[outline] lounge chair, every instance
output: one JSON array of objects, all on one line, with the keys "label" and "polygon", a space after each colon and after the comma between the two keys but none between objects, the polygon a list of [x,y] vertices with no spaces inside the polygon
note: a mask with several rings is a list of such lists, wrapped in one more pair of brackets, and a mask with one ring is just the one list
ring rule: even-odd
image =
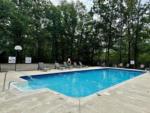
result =
[{"label": "lounge chair", "polygon": [[130,64],[128,62],[126,65],[126,68],[129,68],[130,66]]},{"label": "lounge chair", "polygon": [[79,61],[79,66],[82,67],[86,67],[81,63],[83,62]]},{"label": "lounge chair", "polygon": [[101,66],[104,67],[106,66],[105,61],[104,64],[103,62]]},{"label": "lounge chair", "polygon": [[118,66],[118,67],[122,68],[123,67],[123,63],[119,63]]},{"label": "lounge chair", "polygon": [[73,64],[74,67],[78,67],[77,63],[75,61]]},{"label": "lounge chair", "polygon": [[117,64],[113,64],[113,67],[117,68],[118,67]]},{"label": "lounge chair", "polygon": [[147,68],[144,70],[150,73],[150,68]]},{"label": "lounge chair", "polygon": [[61,67],[59,63],[55,63],[55,69],[63,69],[65,68]]},{"label": "lounge chair", "polygon": [[45,66],[43,62],[42,63],[41,61],[38,65],[38,69],[40,70],[47,71],[50,69],[46,67]]},{"label": "lounge chair", "polygon": [[69,68],[69,64],[68,66],[67,62],[64,62],[64,66],[65,68]]}]

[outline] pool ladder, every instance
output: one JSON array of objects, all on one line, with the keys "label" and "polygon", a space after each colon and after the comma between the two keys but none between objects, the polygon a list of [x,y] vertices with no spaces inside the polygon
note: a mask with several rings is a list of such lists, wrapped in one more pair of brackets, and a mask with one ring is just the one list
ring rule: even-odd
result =
[{"label": "pool ladder", "polygon": [[16,82],[14,81],[9,81],[8,86],[8,91],[10,88],[11,83]]},{"label": "pool ladder", "polygon": [[[6,88],[4,87],[6,87],[6,83],[8,71],[6,71],[4,77],[2,89],[2,92],[4,92]],[[9,81],[8,86],[7,90],[8,89],[9,91],[11,83],[16,82],[14,81]]]}]

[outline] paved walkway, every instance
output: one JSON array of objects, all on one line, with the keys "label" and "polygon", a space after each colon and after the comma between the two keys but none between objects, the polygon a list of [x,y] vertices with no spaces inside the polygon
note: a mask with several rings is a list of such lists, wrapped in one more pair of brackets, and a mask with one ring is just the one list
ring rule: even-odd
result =
[{"label": "paved walkway", "polygon": [[[4,92],[0,92],[0,113],[150,113],[150,73],[147,73],[142,76],[129,81],[115,88],[105,92],[93,97],[88,100],[81,100],[81,106],[79,110],[79,105],[77,100],[76,103],[69,102],[66,99],[59,95],[57,95],[46,90],[42,90],[39,92],[22,93],[13,89]],[[7,81],[16,80],[20,81],[21,80],[17,78],[24,74],[32,74],[45,73],[47,72],[32,71],[30,72],[21,72],[16,74],[16,72],[9,72],[8,75]],[[4,73],[0,73],[0,88],[2,88],[3,77]]]}]

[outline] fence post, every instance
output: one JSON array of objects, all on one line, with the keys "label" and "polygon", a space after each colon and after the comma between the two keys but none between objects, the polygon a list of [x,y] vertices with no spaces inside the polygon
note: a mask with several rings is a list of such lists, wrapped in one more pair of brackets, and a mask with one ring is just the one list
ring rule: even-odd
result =
[{"label": "fence post", "polygon": [[0,65],[0,72],[2,72],[1,62]]}]

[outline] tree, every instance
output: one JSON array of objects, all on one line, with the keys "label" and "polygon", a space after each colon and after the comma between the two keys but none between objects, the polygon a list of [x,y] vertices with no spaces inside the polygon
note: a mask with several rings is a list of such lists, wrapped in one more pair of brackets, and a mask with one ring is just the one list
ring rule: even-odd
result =
[{"label": "tree", "polygon": [[98,15],[99,16],[99,20],[100,20],[98,24],[99,24],[99,28],[98,26],[97,29],[101,29],[99,33],[100,33],[104,40],[105,45],[106,55],[106,59],[105,61],[108,66],[110,65],[110,55],[111,49],[113,46],[114,39],[116,38],[117,34],[117,30],[116,26],[117,22],[116,20],[118,19],[117,6],[118,5],[116,0],[110,0],[106,1],[102,0],[103,1],[98,0],[94,2],[96,3],[95,4],[93,8],[94,13]]},{"label": "tree", "polygon": [[4,63],[7,59],[7,56],[14,55],[14,46],[18,44],[22,46],[23,50],[21,56],[23,61],[25,56],[31,56],[34,62],[56,62],[54,61],[62,62],[66,60],[69,56],[73,61],[81,61],[86,64],[91,65],[99,65],[105,62],[109,66],[120,63],[129,63],[130,65],[130,60],[135,60],[135,67],[144,62],[147,66],[150,61],[148,55],[149,57],[149,41],[150,37],[149,32],[149,7],[149,3],[141,4],[140,0],[94,0],[94,4],[90,11],[87,11],[83,3],[79,1],[75,2],[68,2],[64,0],[59,5],[55,6],[48,0],[0,0],[1,4],[0,5],[0,53],[4,53],[6,57]]}]

